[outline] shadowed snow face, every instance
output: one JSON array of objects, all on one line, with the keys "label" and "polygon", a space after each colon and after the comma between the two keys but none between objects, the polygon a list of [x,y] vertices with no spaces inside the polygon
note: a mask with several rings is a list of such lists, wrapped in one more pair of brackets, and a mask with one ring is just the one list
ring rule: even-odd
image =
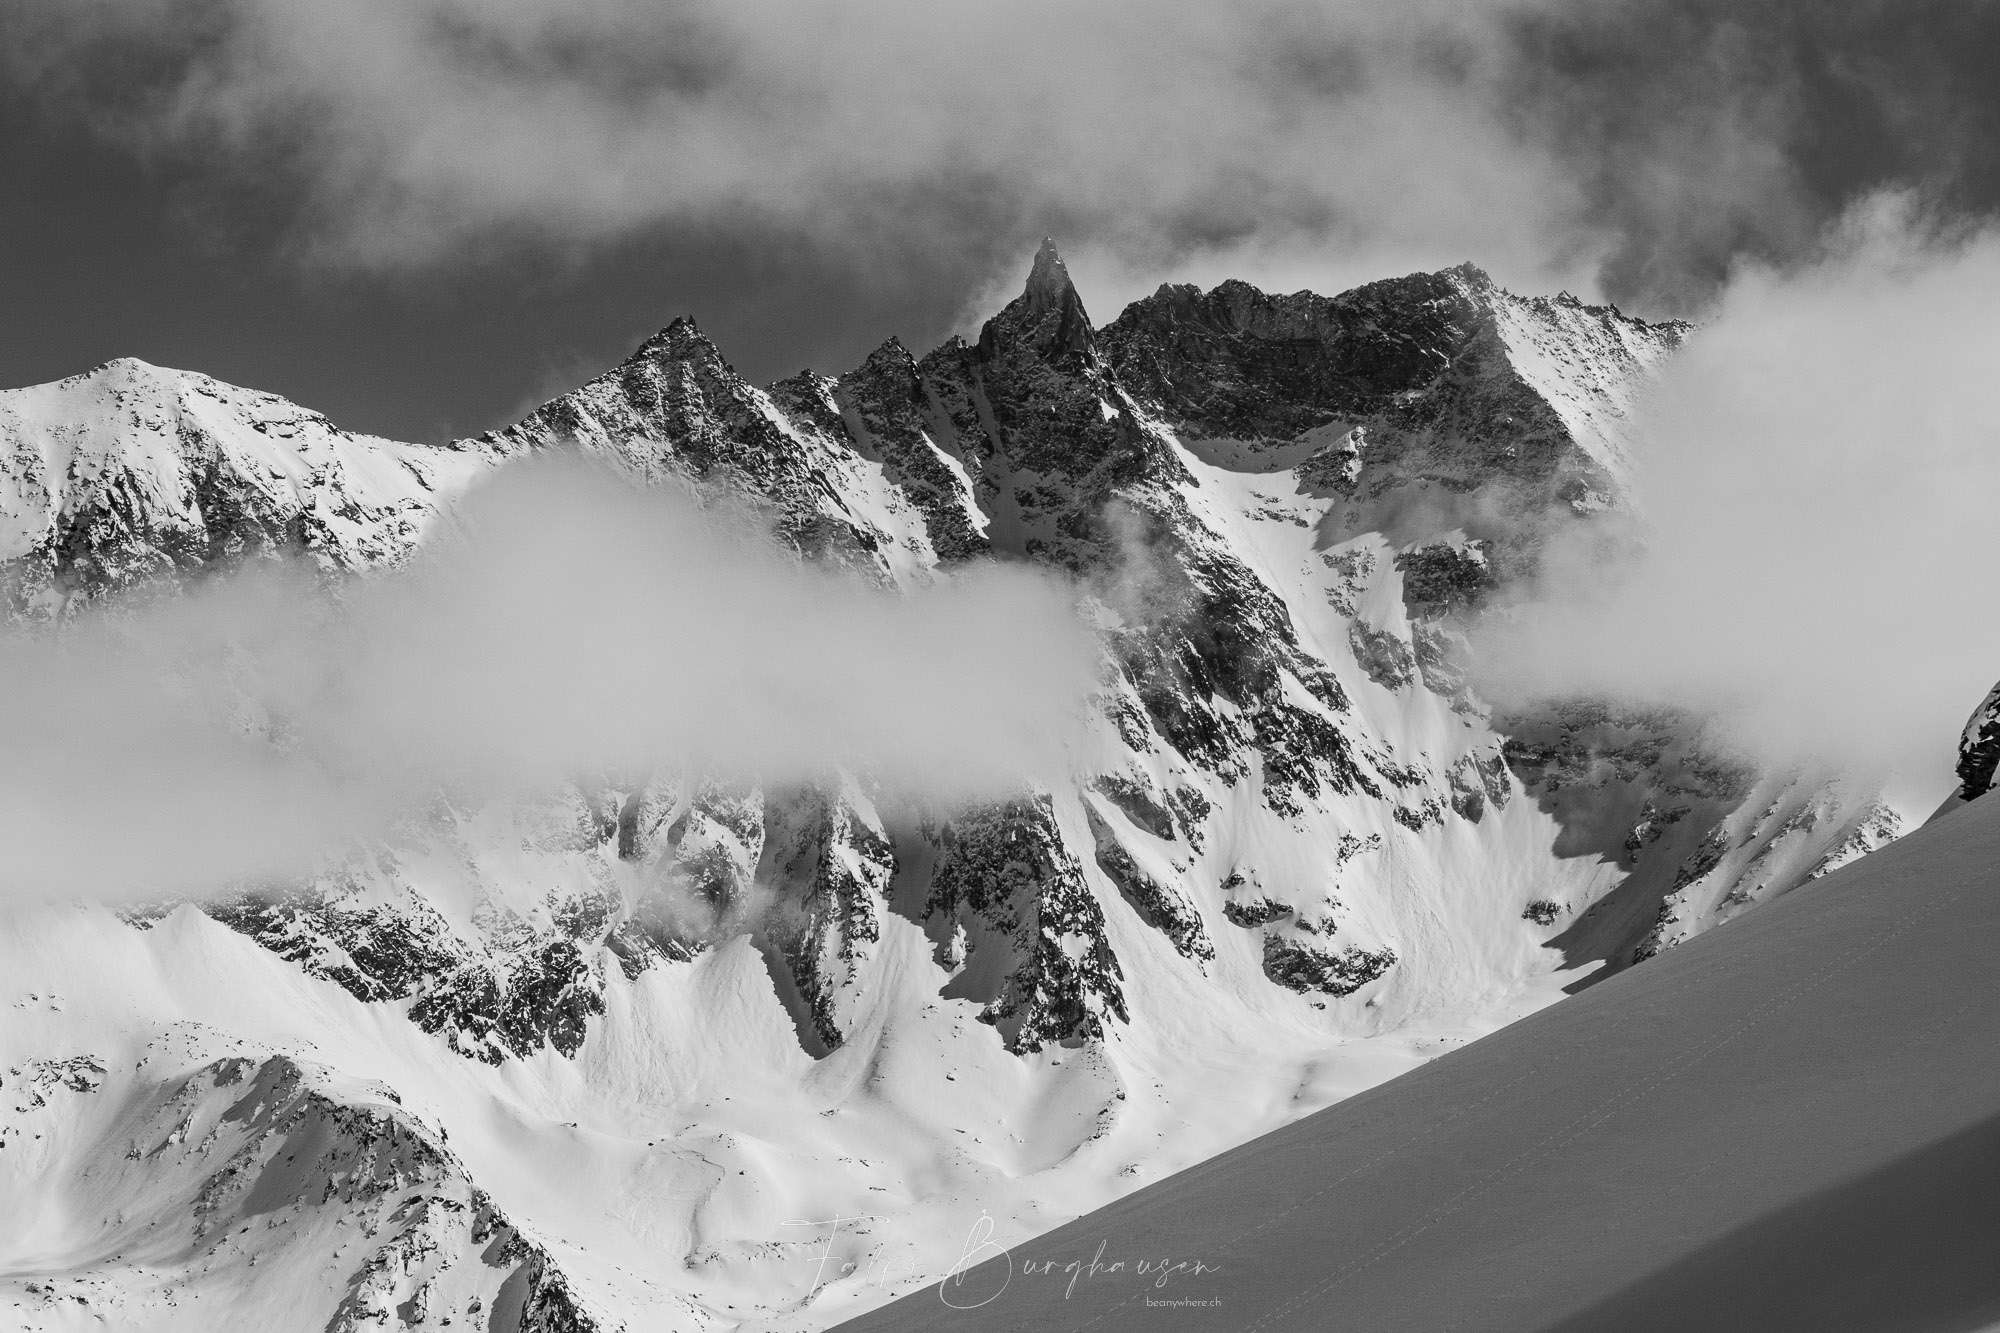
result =
[{"label": "shadowed snow face", "polygon": [[1071,589],[1019,567],[975,567],[907,595],[800,562],[771,543],[755,514],[669,490],[640,491],[582,465],[536,462],[511,466],[466,497],[457,529],[403,571],[326,595],[296,568],[256,569],[0,646],[0,744],[10,756],[0,808],[9,890],[117,895],[212,890],[232,878],[301,872],[344,840],[377,832],[441,786],[470,797],[528,794],[577,775],[635,778],[657,768],[781,782],[823,777],[837,764],[879,780],[890,796],[945,805],[1057,778],[1077,760],[1100,654]]},{"label": "shadowed snow face", "polygon": [[1992,388],[2000,354],[2000,235],[1987,231],[1939,235],[1903,199],[1883,198],[1854,213],[1815,266],[1788,276],[1747,268],[1731,283],[1717,313],[1673,359],[1642,415],[1636,481],[1648,546],[1636,564],[1608,578],[1593,532],[1550,550],[1537,600],[1488,633],[1489,689],[1506,696],[1589,692],[1721,709],[1736,738],[1779,758],[1819,757],[1877,773],[1895,769],[1930,796],[1942,796],[1963,718],[2000,672],[2000,618],[1992,614],[1991,502],[2000,489],[2000,398]]}]

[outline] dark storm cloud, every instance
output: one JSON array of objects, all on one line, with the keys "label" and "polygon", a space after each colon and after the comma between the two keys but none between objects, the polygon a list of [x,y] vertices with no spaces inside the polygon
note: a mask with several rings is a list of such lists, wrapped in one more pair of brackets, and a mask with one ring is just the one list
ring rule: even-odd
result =
[{"label": "dark storm cloud", "polygon": [[[542,0],[319,0],[15,0],[35,16],[14,48],[15,77],[84,99],[108,131],[150,151],[284,182],[300,194],[293,240],[308,260],[364,267],[428,266],[493,244],[582,251],[643,230],[727,217],[840,245],[848,259],[952,269],[1040,228],[1166,254],[1276,230],[1376,246],[1393,236],[1520,252],[1564,207],[1563,172],[1496,124],[1486,105],[1499,68],[1491,20],[1514,5],[1365,0],[1329,5],[1290,0],[1170,6],[1136,0],[1025,0],[979,7],[864,0],[833,6],[794,0],[577,0],[557,6]],[[1490,206],[1483,226],[1469,227],[1456,203],[1476,194]],[[115,90],[77,70],[119,68]]]},{"label": "dark storm cloud", "polygon": [[[375,412],[360,425],[436,434],[437,420],[407,420],[419,400],[458,430],[486,424],[574,364],[598,364],[671,315],[691,310],[753,376],[845,367],[891,331],[922,343],[1005,299],[1035,238],[1058,234],[1098,316],[1169,277],[1326,288],[1473,257],[1515,287],[1594,289],[1659,313],[1695,314],[1737,258],[1806,263],[1827,220],[1883,182],[1927,186],[1946,210],[1991,203],[1996,94],[1983,85],[2000,20],[1975,4],[1670,0],[1235,0],[1230,4],[1041,0],[964,7],[903,0],[317,0],[0,0],[7,34],[0,72],[42,142],[132,154],[155,252],[180,247],[232,280],[229,300],[195,298],[184,324],[233,318],[292,330],[208,357],[200,368],[270,383],[338,414],[346,397]],[[98,316],[131,327],[152,282],[172,283],[182,264],[139,270]],[[82,317],[51,297],[34,345],[48,350]],[[264,373],[289,340],[305,380]],[[371,317],[385,333],[368,350],[339,351]],[[86,267],[135,265],[129,245]],[[367,399],[352,381],[379,371],[383,388]]]},{"label": "dark storm cloud", "polygon": [[1936,209],[1964,216],[1984,215],[2000,200],[2000,101],[2000,7],[1964,0],[1596,0],[1516,13],[1507,27],[1515,50],[1506,109],[1525,137],[1545,143],[1571,165],[1599,232],[1608,239],[1600,280],[1612,296],[1693,311],[1719,286],[1732,265],[1746,260],[1783,265],[1818,262],[1828,231],[1855,201],[1885,188],[1920,189]]}]

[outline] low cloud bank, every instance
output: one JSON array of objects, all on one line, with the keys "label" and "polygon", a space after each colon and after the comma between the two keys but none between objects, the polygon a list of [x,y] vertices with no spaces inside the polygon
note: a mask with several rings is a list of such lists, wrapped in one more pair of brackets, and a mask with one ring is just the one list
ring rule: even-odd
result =
[{"label": "low cloud bank", "polygon": [[637,488],[580,464],[537,462],[511,466],[465,499],[458,524],[404,571],[326,592],[298,568],[265,567],[0,643],[0,838],[8,848],[0,887],[21,894],[120,896],[204,892],[304,872],[356,838],[378,837],[441,790],[474,800],[528,795],[574,776],[699,772],[782,783],[825,777],[836,765],[864,774],[891,798],[945,806],[1056,779],[1078,762],[1101,656],[1074,589],[1021,566],[977,566],[911,594],[892,593],[849,573],[803,564],[772,541],[757,516],[721,498]]},{"label": "low cloud bank", "polygon": [[1716,311],[1675,358],[1646,406],[1639,434],[1637,485],[1645,550],[1628,566],[1606,572],[1602,531],[1586,531],[1551,548],[1534,598],[1488,626],[1481,646],[1491,694],[1510,701],[1586,693],[1718,711],[1724,734],[1775,759],[1824,758],[1868,774],[1897,773],[1921,800],[1944,795],[1963,718],[2000,673],[2000,610],[1994,600],[1992,498],[2000,493],[2000,309],[2000,231],[1937,228],[1908,197],[1882,196],[1856,209],[1832,233],[1818,262],[1785,274],[1749,267],[1735,274]]}]

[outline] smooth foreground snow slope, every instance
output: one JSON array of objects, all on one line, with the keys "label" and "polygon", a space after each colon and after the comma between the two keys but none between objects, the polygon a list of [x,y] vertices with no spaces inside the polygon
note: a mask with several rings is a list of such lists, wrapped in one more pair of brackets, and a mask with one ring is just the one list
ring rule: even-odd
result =
[{"label": "smooth foreground snow slope", "polygon": [[[2000,800],[1974,803],[1796,894],[1371,1091],[1162,1182],[1005,1254],[973,1249],[986,1264],[843,1327],[853,1330],[1290,1330],[1983,1329],[2000,1322]],[[1178,1263],[1162,1285],[1136,1261]]]}]

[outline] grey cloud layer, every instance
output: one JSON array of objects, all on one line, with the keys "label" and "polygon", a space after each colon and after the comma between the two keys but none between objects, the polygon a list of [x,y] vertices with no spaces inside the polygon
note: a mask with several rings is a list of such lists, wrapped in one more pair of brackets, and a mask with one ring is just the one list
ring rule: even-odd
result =
[{"label": "grey cloud layer", "polygon": [[1658,313],[1695,314],[1740,257],[1783,265],[1809,258],[1824,226],[1858,196],[1886,185],[1929,189],[1942,207],[1977,212],[1999,201],[2000,98],[1986,73],[2000,54],[2000,10],[1948,0],[1234,0],[1223,4],[1034,0],[972,6],[897,0],[319,0],[0,0],[10,33],[0,70],[37,100],[146,152],[171,157],[255,203],[194,205],[220,229],[275,206],[298,256],[338,267],[416,269],[524,248],[578,262],[629,239],[742,229],[930,304],[929,322],[962,310],[1043,231],[1063,236],[1101,314],[1164,278],[1239,276],[1280,288],[1344,283],[1472,257],[1517,287],[1593,289]]},{"label": "grey cloud layer", "polygon": [[[1139,245],[1237,238],[1268,230],[1350,235],[1368,244],[1405,234],[1470,249],[1497,216],[1510,219],[1512,250],[1547,223],[1563,182],[1483,114],[1494,71],[1480,55],[1488,5],[1351,3],[1331,6],[1272,0],[1218,6],[1033,0],[978,7],[896,0],[703,0],[666,6],[649,0],[331,1],[306,6],[289,0],[67,0],[60,11],[45,7],[15,63],[47,73],[134,44],[153,75],[152,95],[118,109],[122,132],[150,142],[291,169],[308,190],[304,239],[328,259],[393,264],[438,260],[469,237],[516,236],[572,247],[654,225],[735,212],[815,233],[835,227],[861,248],[896,240],[950,250],[992,227],[1044,221]],[[1483,228],[1468,227],[1456,202],[1474,195],[1494,206]]]}]

